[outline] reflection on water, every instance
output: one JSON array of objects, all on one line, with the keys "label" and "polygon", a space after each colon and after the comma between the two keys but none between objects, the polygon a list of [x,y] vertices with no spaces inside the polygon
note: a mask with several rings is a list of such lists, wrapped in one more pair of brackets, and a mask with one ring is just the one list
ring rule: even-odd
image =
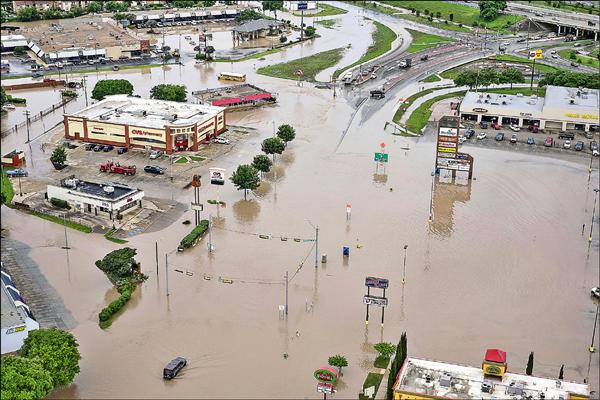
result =
[{"label": "reflection on water", "polygon": [[471,181],[461,181],[453,179],[449,181],[443,177],[436,176],[434,180],[433,191],[433,220],[429,226],[431,232],[441,236],[450,236],[453,231],[455,203],[465,203],[469,201],[471,197]]},{"label": "reflection on water", "polygon": [[254,220],[259,214],[261,208],[259,202],[255,200],[241,200],[236,202],[233,206],[233,210],[237,221],[242,222],[250,222]]}]

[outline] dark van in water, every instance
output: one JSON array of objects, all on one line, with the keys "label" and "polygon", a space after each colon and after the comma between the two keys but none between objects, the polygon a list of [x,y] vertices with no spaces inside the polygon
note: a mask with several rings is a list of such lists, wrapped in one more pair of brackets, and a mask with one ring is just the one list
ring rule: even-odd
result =
[{"label": "dark van in water", "polygon": [[187,362],[185,358],[181,357],[177,357],[168,363],[165,367],[163,371],[163,378],[169,380],[175,378],[180,371],[186,366]]}]

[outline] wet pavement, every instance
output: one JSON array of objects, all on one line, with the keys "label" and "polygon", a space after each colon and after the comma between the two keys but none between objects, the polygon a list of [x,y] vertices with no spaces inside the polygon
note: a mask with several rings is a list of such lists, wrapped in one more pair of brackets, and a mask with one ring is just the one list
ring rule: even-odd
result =
[{"label": "wet pavement", "polygon": [[[97,314],[116,294],[107,278],[92,263],[119,246],[99,236],[69,230],[69,259],[59,247],[64,237],[63,227],[2,207],[2,223],[13,238],[32,247],[29,253],[79,324],[72,330],[81,345],[81,371],[72,386],[54,391],[52,398],[242,398],[320,398],[312,374],[331,354],[344,354],[349,362],[333,398],[355,398],[374,357],[371,345],[383,340],[393,342],[406,330],[410,355],[477,366],[488,347],[506,349],[511,371],[524,372],[530,350],[536,352],[535,375],[555,377],[564,363],[566,380],[598,382],[598,355],[588,353],[596,307],[588,292],[598,279],[598,234],[590,245],[580,229],[590,226],[594,185],[599,179],[596,163],[590,176],[586,158],[560,159],[472,146],[467,149],[475,158],[475,178],[469,185],[463,178],[452,185],[444,174],[431,185],[435,142],[430,134],[416,139],[392,136],[382,129],[393,114],[396,94],[413,84],[399,85],[396,92],[366,112],[341,95],[255,74],[254,67],[333,48],[351,42],[355,60],[368,45],[363,28],[351,23],[357,15],[349,13],[339,18],[341,30],[319,29],[339,42],[319,39],[258,60],[236,63],[234,71],[248,74],[248,82],[278,93],[278,106],[228,114],[228,123],[256,128],[256,132],[208,165],[232,170],[260,153],[260,142],[273,134],[272,122],[293,124],[298,134],[248,201],[228,181],[224,187],[202,185],[203,219],[212,214],[214,225],[212,235],[213,253],[207,252],[207,236],[196,248],[177,254],[174,248],[191,228],[181,222],[194,219],[191,210],[163,229],[132,237],[127,245],[137,248],[143,272],[149,275],[112,326],[103,332],[97,325]],[[127,78],[144,98],[154,84],[186,82],[190,91],[217,85],[215,73],[231,68],[221,64],[198,67],[190,63],[180,67],[87,75],[90,84],[109,75]],[[380,310],[371,310],[371,324],[365,326],[364,278],[369,275],[391,279],[384,328],[379,327]],[[191,188],[145,183],[155,196],[188,203],[193,199]],[[174,381],[162,381],[162,367],[176,355],[188,358],[188,365]],[[316,265],[311,242],[282,241],[279,237],[311,239],[315,232],[306,219],[319,227],[319,254],[327,253],[328,263]],[[27,168],[35,174],[48,175],[47,156],[33,142],[33,161]],[[288,319],[280,319],[277,306],[284,304],[284,272],[290,272]],[[385,169],[375,167],[373,156],[383,141],[391,158]],[[3,138],[2,146],[23,143],[23,132]],[[403,245],[408,244],[406,284],[402,284]],[[169,254],[169,293],[166,297],[165,252]],[[205,204],[208,199],[224,200],[226,208]],[[350,246],[350,257],[342,258],[342,246]],[[433,199],[433,222],[428,223],[431,195]],[[351,220],[346,220],[347,203],[352,203]],[[155,242],[159,249],[158,271],[155,259]],[[393,18],[396,30],[406,22]],[[197,169],[202,175],[208,164]]]}]

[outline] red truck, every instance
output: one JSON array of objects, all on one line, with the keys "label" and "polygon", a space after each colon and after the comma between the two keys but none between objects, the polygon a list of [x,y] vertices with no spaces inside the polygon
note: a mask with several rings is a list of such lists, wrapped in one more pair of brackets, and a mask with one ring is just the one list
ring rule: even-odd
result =
[{"label": "red truck", "polygon": [[129,175],[135,175],[136,171],[136,165],[125,166],[121,166],[120,164],[111,161],[100,165],[99,172],[105,172],[122,174]]}]

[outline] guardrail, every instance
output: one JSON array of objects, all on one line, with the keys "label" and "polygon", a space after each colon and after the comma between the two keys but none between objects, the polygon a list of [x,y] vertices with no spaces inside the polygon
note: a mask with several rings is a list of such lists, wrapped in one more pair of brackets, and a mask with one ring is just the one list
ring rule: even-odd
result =
[{"label": "guardrail", "polygon": [[0,132],[0,137],[4,137],[12,133],[16,133],[19,129],[25,126],[29,123],[39,120],[44,116],[54,112],[58,109],[64,106],[75,99],[77,97],[70,97],[68,98],[64,98],[61,102],[54,104],[46,109],[39,112],[39,113],[27,118],[26,120],[19,123],[8,129],[4,130]]}]

